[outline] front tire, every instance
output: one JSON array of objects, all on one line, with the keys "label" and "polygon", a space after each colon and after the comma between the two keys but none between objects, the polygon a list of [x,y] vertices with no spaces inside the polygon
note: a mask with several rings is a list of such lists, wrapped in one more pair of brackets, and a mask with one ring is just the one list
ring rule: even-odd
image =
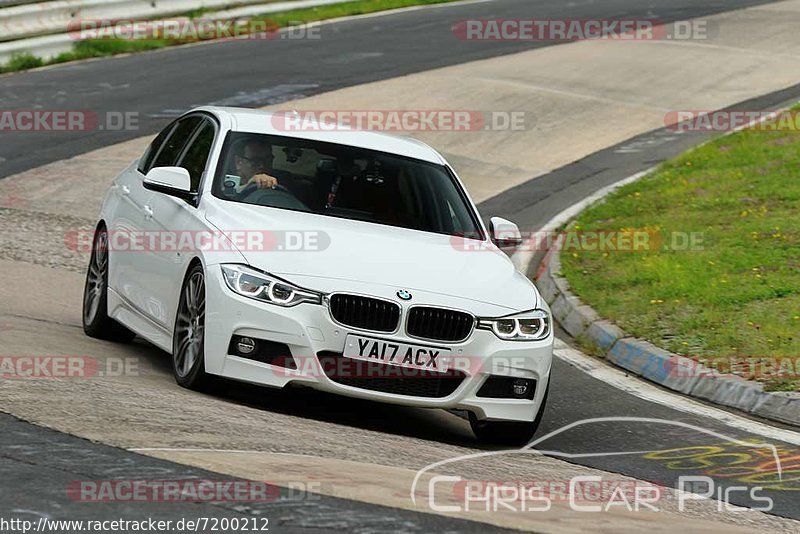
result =
[{"label": "front tire", "polygon": [[109,341],[124,342],[130,342],[136,335],[107,315],[108,267],[109,260],[108,243],[108,234],[105,227],[101,225],[95,233],[89,266],[87,272],[83,298],[82,321],[84,331],[88,336]]},{"label": "front tire", "polygon": [[173,373],[177,383],[183,387],[196,390],[204,389],[208,384],[209,378],[204,369],[205,292],[205,283],[202,265],[197,264],[188,272],[182,288],[173,337]]},{"label": "front tire", "polygon": [[533,422],[489,421],[481,421],[470,411],[469,416],[470,424],[473,432],[480,442],[489,444],[502,445],[523,446],[529,443],[533,438],[543,417],[549,393],[549,382],[537,416]]}]

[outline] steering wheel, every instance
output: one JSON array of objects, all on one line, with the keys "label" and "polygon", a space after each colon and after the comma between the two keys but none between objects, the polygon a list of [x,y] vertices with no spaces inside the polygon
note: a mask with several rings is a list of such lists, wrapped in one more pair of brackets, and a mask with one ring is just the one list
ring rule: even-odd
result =
[{"label": "steering wheel", "polygon": [[[259,184],[251,183],[241,190],[238,194],[240,198],[245,198],[254,192],[260,189],[258,185]],[[276,190],[284,192],[288,194],[292,194],[285,186],[278,184],[270,188],[263,188],[262,191]]]}]

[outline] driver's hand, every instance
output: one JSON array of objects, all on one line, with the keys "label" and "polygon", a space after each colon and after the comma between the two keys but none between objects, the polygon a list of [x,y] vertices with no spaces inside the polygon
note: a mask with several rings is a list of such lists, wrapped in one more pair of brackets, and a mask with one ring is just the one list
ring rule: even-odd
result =
[{"label": "driver's hand", "polygon": [[273,188],[278,185],[278,181],[275,177],[265,174],[259,174],[254,176],[247,184],[256,184],[260,189]]}]

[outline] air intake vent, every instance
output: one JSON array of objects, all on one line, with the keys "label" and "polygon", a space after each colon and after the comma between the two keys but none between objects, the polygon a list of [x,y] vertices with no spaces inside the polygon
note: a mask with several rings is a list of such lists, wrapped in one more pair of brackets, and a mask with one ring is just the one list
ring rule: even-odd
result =
[{"label": "air intake vent", "polygon": [[406,396],[432,398],[444,398],[454,393],[462,383],[466,375],[461,371],[451,369],[444,373],[431,371],[404,368],[381,363],[350,359],[337,352],[324,351],[317,354],[318,359],[326,375],[335,382],[352,387],[374,391]]},{"label": "air intake vent", "polygon": [[356,295],[342,294],[335,294],[330,297],[330,310],[333,318],[341,324],[361,329],[379,332],[394,332],[397,328],[400,316],[400,308],[398,304],[384,300]]},{"label": "air intake vent", "polygon": [[408,334],[415,337],[433,340],[455,342],[465,340],[470,334],[474,325],[474,317],[468,313],[452,310],[429,307],[416,306],[409,310],[406,328]]}]

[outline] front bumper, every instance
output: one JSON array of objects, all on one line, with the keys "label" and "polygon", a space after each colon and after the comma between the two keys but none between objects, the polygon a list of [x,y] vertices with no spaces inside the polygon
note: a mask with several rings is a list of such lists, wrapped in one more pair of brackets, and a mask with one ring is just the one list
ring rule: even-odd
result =
[{"label": "front bumper", "polygon": [[[218,265],[208,267],[206,282],[207,293],[205,351],[205,366],[208,373],[256,384],[278,387],[295,384],[353,397],[409,406],[465,410],[475,413],[479,419],[518,421],[533,421],[540,409],[548,383],[552,362],[553,337],[537,342],[502,341],[489,331],[475,329],[466,341],[457,343],[423,341],[407,336],[402,324],[398,332],[391,334],[361,331],[335,323],[326,306],[306,303],[286,308],[239,296],[227,289]],[[342,354],[348,333],[418,345],[434,345],[451,349],[451,369],[458,370],[463,377],[455,388],[440,397],[430,397],[400,393],[395,385],[387,391],[352,386],[330,378],[321,365],[319,355]],[[295,369],[264,363],[229,353],[229,344],[233,335],[286,344],[296,365]],[[537,381],[533,398],[495,398],[478,395],[490,375],[522,378]],[[417,380],[435,380],[430,377]]]}]

